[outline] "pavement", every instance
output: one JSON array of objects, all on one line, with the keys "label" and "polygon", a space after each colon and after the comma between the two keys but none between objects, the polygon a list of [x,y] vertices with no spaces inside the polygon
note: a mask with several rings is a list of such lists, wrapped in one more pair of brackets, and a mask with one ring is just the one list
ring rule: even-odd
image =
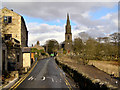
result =
[{"label": "pavement", "polygon": [[27,76],[23,78],[23,80],[18,81],[16,84],[11,87],[11,89],[19,89],[23,88],[21,89],[32,88],[59,88],[64,89],[62,88],[67,88],[71,90],[71,89],[75,88],[75,82],[74,84],[73,80],[69,79],[63,71],[59,68],[55,62],[54,58],[52,57],[50,58],[49,58],[41,60],[38,61],[36,65],[35,63],[34,69],[33,67],[32,70],[27,73],[29,74],[25,75]]},{"label": "pavement", "polygon": [[18,78],[15,78],[6,85],[1,88],[5,89],[9,88],[14,84],[15,84],[16,81],[18,81]]}]

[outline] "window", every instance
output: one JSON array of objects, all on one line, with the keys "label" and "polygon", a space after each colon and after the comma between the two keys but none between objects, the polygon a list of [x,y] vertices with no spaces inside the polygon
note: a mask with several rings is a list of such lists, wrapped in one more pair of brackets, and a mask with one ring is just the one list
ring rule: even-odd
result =
[{"label": "window", "polygon": [[12,23],[12,17],[10,15],[8,18],[8,23]]},{"label": "window", "polygon": [[4,23],[8,23],[6,24],[11,23],[12,23],[12,16],[4,16]]},{"label": "window", "polygon": [[69,41],[69,37],[68,35],[68,39]]},{"label": "window", "polygon": [[17,55],[17,62],[19,62],[19,55]]},{"label": "window", "polygon": [[10,40],[10,39],[12,36],[12,34],[4,34],[5,40]]},{"label": "window", "polygon": [[4,21],[6,24],[7,20],[7,16],[4,16]]}]

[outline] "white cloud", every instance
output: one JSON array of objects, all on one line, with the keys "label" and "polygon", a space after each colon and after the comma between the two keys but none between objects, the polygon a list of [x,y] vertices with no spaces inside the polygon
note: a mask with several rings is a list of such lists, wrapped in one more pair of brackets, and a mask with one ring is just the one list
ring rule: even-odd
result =
[{"label": "white cloud", "polygon": [[90,18],[89,11],[85,12],[81,14],[84,18]]},{"label": "white cloud", "polygon": [[71,0],[56,0],[58,1],[54,0],[18,0],[20,1],[16,0],[18,1],[14,0],[3,0],[3,2],[119,2],[119,0],[103,0],[105,1],[97,0],[73,0],[75,1]]},{"label": "white cloud", "polygon": [[105,16],[101,17],[101,19],[111,19],[109,18],[113,15],[109,13]]},{"label": "white cloud", "polygon": [[[90,21],[92,25],[89,25],[83,24],[75,26],[74,29],[75,29],[79,32],[75,33],[78,35],[77,33],[80,33],[80,30],[82,32],[86,32],[88,34],[92,37],[102,37],[106,36],[111,33],[116,32],[118,32],[118,14],[116,13],[109,13],[102,17],[103,18],[104,16],[104,20],[102,19],[101,21],[101,19],[94,21],[96,22],[92,21],[94,22]],[[94,24],[95,22],[95,26]],[[89,24],[89,21],[88,22]]]},{"label": "white cloud", "polygon": [[37,33],[41,33],[52,32],[53,33],[57,31],[58,32],[60,32],[64,29],[62,27],[54,25],[43,24],[35,23],[28,23],[28,28],[29,32],[34,34],[35,32],[35,35],[37,31]]},{"label": "white cloud", "polygon": [[[110,2],[97,2],[97,0],[94,1],[96,2],[59,2],[61,3],[56,2],[52,3],[39,2],[35,3],[31,2],[24,3],[26,2],[13,3],[11,2],[7,3],[3,3],[3,6],[7,6],[10,10],[11,8],[16,12],[17,12],[22,15],[24,15],[35,18],[39,18],[45,21],[55,21],[58,23],[62,23],[60,22],[61,18],[62,20],[66,19],[66,14],[67,12],[70,13],[70,20],[73,20],[71,21],[77,24],[75,26],[71,26],[73,27],[72,34],[73,32],[73,37],[77,35],[78,33],[82,32],[86,32],[93,37],[102,36],[108,35],[108,34],[112,32],[117,31],[117,25],[118,27],[117,21],[118,23],[117,13],[109,13],[97,20],[92,20],[90,14],[90,12],[94,12],[98,10],[102,7],[103,8],[105,7],[113,9],[112,8],[118,3],[112,2],[113,0],[109,0]],[[42,24],[33,22],[29,23],[27,21],[27,25],[29,32],[29,45],[34,44],[38,39],[43,45],[47,39],[55,39],[59,41],[60,42],[64,41],[65,24],[62,26],[50,25],[43,23]]]},{"label": "white cloud", "polygon": [[65,30],[64,32],[64,26],[62,27],[63,26],[50,25],[46,24],[32,23],[28,23],[29,37],[28,41],[29,39],[29,46],[36,43],[36,41],[40,41],[42,45],[46,43],[44,42],[49,39],[56,39],[59,43],[63,41],[64,41],[64,34]]},{"label": "white cloud", "polygon": [[114,24],[118,27],[118,19],[114,19],[112,20]]},{"label": "white cloud", "polygon": [[8,2],[10,3],[4,2],[2,5],[3,7],[6,6],[10,9],[12,8],[15,12],[16,11],[21,14],[24,15],[32,17],[34,17],[49,21],[52,20],[60,19],[64,19],[66,18],[66,14],[67,12],[70,13],[72,19],[78,22],[77,17],[81,18],[85,18],[80,20],[86,20],[88,19],[84,19],[89,16],[89,12],[91,11],[95,11],[101,8],[102,7],[112,8],[115,4],[116,4],[118,3],[108,2],[110,3],[106,2],[86,2],[88,3],[84,2],[58,2],[60,3],[56,2],[52,3],[46,2],[47,3],[43,2]]}]

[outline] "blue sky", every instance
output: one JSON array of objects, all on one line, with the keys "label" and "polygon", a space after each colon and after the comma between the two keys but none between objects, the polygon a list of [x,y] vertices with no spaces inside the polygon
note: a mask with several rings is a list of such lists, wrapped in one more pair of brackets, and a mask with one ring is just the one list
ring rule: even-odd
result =
[{"label": "blue sky", "polygon": [[[66,24],[66,19],[62,19],[58,20],[60,19],[57,20],[47,21],[40,18],[35,18],[24,15],[23,16],[24,18],[27,23],[36,22],[34,23],[44,24],[42,23],[46,24],[60,26],[64,26],[62,25]],[[71,25],[76,25],[76,22],[75,24],[72,20],[70,21]]]},{"label": "blue sky", "polygon": [[109,13],[114,13],[118,12],[118,4],[116,4],[113,8],[103,7],[102,7],[98,10],[94,12],[91,12],[90,15],[92,18],[90,19],[94,20],[99,19]]}]

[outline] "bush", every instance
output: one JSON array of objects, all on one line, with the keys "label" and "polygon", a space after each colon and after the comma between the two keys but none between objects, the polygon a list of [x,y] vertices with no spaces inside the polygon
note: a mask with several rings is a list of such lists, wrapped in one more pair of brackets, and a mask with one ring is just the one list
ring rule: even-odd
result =
[{"label": "bush", "polygon": [[63,50],[63,54],[66,54],[67,53],[66,50]]}]

